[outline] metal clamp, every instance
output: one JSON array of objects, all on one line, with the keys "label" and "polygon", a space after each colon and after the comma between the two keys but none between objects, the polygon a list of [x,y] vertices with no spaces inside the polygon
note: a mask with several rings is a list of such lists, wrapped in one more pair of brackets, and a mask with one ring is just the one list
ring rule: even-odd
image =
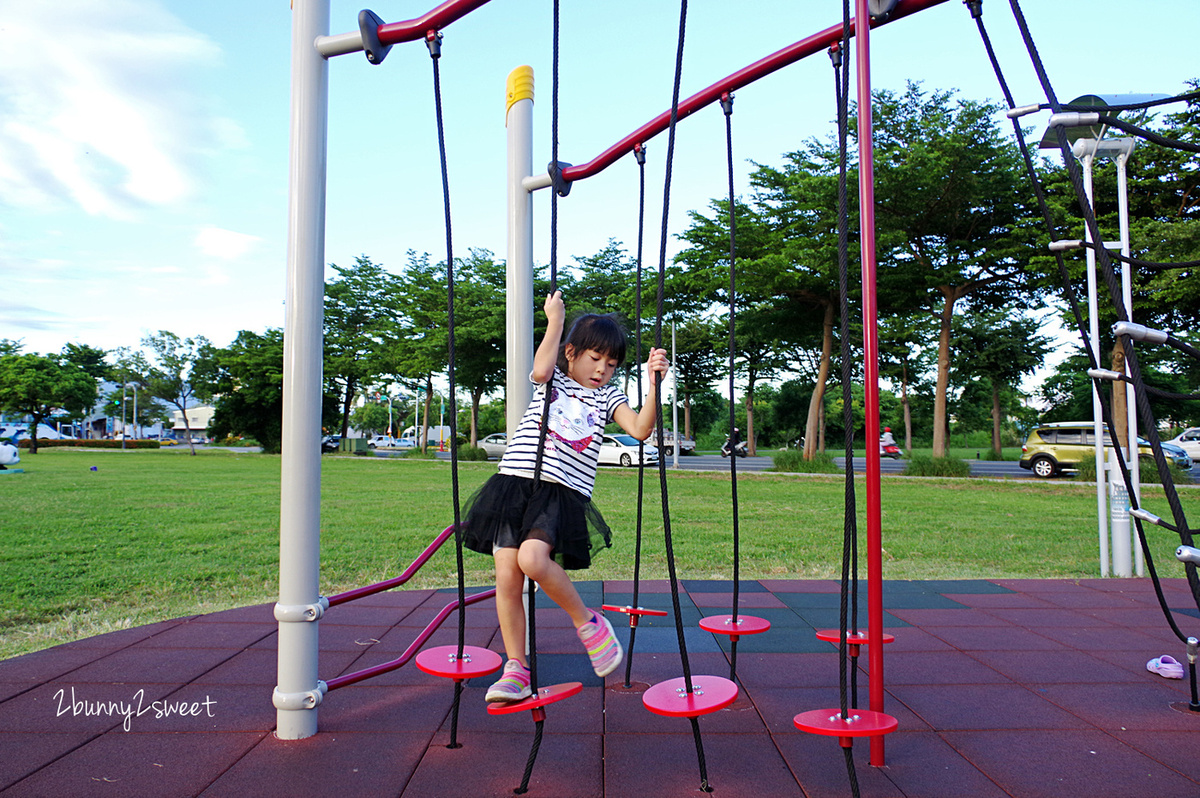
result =
[{"label": "metal clamp", "polygon": [[323,616],[324,612],[329,606],[328,598],[321,596],[317,602],[310,604],[300,604],[288,605],[277,603],[274,608],[274,618],[280,622],[314,622],[320,620]]},{"label": "metal clamp", "polygon": [[320,705],[328,688],[326,682],[319,680],[314,690],[291,693],[282,693],[277,686],[273,692],[272,703],[278,710],[290,710],[294,711],[314,709]]}]

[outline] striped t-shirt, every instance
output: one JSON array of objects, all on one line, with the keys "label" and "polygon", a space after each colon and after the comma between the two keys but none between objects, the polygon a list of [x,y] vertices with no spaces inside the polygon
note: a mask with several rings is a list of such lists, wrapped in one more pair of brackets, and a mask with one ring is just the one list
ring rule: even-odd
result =
[{"label": "striped t-shirt", "polygon": [[610,384],[597,389],[585,387],[566,375],[556,367],[550,384],[536,384],[534,396],[499,464],[499,473],[530,478],[534,476],[541,422],[547,385],[552,389],[549,422],[541,478],[565,485],[590,498],[594,485],[603,430],[617,408],[629,401],[623,392]]}]

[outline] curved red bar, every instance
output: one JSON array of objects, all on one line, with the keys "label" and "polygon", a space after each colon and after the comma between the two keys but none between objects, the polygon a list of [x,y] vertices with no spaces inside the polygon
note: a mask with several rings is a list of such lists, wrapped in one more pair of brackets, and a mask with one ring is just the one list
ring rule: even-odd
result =
[{"label": "curved red bar", "polygon": [[453,533],[455,526],[451,525],[441,532],[434,540],[401,575],[388,580],[348,591],[329,597],[328,602],[330,607],[387,590],[405,583],[411,578],[446,541]]},{"label": "curved red bar", "polygon": [[388,45],[424,39],[427,33],[443,28],[481,6],[486,4],[489,0],[448,0],[420,17],[414,19],[381,25],[378,29],[378,34],[381,44]]},{"label": "curved red bar", "polygon": [[[363,670],[341,676],[328,680],[326,684],[327,691],[359,682],[372,677],[395,670],[406,664],[429,639],[454,609],[460,605],[456,599],[445,606],[422,632],[398,658]],[[465,598],[464,607],[483,601],[494,596],[496,592],[494,588]]]},{"label": "curved red bar", "polygon": [[[720,99],[722,94],[734,91],[805,57],[824,50],[842,38],[842,24],[837,24],[778,51],[734,73],[680,102],[677,116],[679,120]],[[668,127],[670,122],[670,113],[668,109],[610,147],[589,162],[565,168],[561,174],[568,182],[582,179],[598,173]],[[900,0],[886,22],[871,25],[876,27],[940,4],[946,0]],[[854,23],[851,19],[852,35]]]}]

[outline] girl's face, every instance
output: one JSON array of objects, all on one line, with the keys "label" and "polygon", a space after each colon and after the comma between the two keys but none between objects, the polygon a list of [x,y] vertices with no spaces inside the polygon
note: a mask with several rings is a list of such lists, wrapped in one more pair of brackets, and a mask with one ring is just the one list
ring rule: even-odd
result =
[{"label": "girl's face", "polygon": [[590,349],[577,353],[573,345],[568,344],[565,350],[565,356],[568,362],[568,376],[586,387],[597,389],[607,384],[613,376],[618,364],[615,358],[602,354],[595,350]]}]

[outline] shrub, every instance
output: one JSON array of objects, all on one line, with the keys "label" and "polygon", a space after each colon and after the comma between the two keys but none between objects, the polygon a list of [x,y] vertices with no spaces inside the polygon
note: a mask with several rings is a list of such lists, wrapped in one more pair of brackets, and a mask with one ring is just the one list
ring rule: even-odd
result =
[{"label": "shrub", "polygon": [[488,456],[486,450],[477,446],[473,447],[465,443],[458,447],[458,459],[461,461],[488,461]]},{"label": "shrub", "polygon": [[[1140,468],[1140,484],[1161,484],[1161,480],[1157,469],[1152,460],[1142,457]],[[1083,459],[1073,477],[1082,482],[1096,482],[1096,470],[1094,457]],[[1192,484],[1192,475],[1181,470],[1174,463],[1169,461],[1168,466],[1172,481],[1176,484]],[[1115,476],[1119,477],[1119,473]]]},{"label": "shrub", "polygon": [[902,473],[906,476],[951,477],[970,477],[970,465],[965,461],[954,458],[934,458],[924,455],[913,455]]},{"label": "shrub", "polygon": [[[136,449],[155,449],[160,448],[159,440],[139,439],[131,439],[124,441],[124,447],[121,440],[101,439],[50,439],[38,438],[38,448],[79,448]],[[27,438],[18,442],[18,449],[30,449],[30,443]]]},{"label": "shrub", "polygon": [[832,455],[825,452],[816,452],[811,460],[805,460],[802,451],[789,449],[773,452],[771,454],[774,464],[773,470],[781,472],[814,473],[840,473],[842,469],[837,466]]}]

